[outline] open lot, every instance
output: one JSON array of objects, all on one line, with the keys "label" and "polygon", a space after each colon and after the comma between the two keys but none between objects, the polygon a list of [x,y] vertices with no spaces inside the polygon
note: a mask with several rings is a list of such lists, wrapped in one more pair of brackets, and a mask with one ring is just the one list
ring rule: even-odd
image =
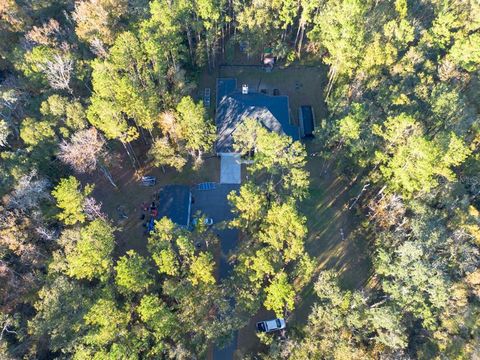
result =
[{"label": "open lot", "polygon": [[335,160],[331,163],[324,164],[322,159],[312,156],[316,151],[319,145],[309,141],[307,148],[310,155],[308,160],[307,167],[311,175],[311,184],[308,197],[300,204],[300,210],[307,218],[308,233],[305,245],[309,254],[316,259],[317,267],[311,282],[307,285],[299,296],[296,308],[290,319],[292,325],[301,325],[305,324],[312,305],[317,301],[313,289],[313,284],[319,271],[333,268],[340,276],[341,285],[346,289],[357,289],[368,282],[371,272],[371,265],[367,241],[360,232],[360,219],[354,209],[348,209],[353,199],[361,190],[358,180],[353,182],[337,172],[335,168]]}]

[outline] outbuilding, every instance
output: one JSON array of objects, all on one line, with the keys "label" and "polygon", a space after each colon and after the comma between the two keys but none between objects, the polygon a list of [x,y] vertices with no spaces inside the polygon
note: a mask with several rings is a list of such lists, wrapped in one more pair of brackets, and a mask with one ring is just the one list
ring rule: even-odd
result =
[{"label": "outbuilding", "polygon": [[313,137],[314,135],[315,125],[314,112],[312,107],[308,105],[304,105],[299,107],[299,116],[300,134],[302,138],[309,137]]}]

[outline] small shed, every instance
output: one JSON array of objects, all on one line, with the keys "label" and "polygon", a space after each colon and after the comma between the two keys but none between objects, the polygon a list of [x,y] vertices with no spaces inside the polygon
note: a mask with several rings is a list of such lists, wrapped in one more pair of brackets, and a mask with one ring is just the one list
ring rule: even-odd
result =
[{"label": "small shed", "polygon": [[305,106],[300,106],[299,111],[299,116],[300,134],[302,138],[309,137],[313,137],[314,135],[315,125],[314,112],[312,107],[308,105],[303,105]]}]

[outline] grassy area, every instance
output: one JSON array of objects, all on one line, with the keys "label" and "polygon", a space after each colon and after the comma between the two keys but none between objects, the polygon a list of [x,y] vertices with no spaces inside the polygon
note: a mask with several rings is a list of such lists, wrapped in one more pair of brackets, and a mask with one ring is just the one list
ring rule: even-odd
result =
[{"label": "grassy area", "polygon": [[[311,175],[311,185],[309,195],[300,205],[300,210],[307,218],[308,236],[305,244],[307,252],[316,259],[317,266],[316,272],[327,269],[333,269],[339,273],[342,286],[348,289],[355,289],[365,284],[369,279],[371,268],[367,240],[362,237],[359,230],[360,218],[355,214],[355,210],[348,208],[354,198],[359,192],[361,188],[357,182],[353,183],[335,171],[335,164],[325,164],[320,158],[309,156],[307,167]],[[295,311],[292,316],[291,323],[300,325],[305,323],[311,307],[315,300],[315,296],[313,292],[313,284],[316,274],[300,295]],[[307,144],[310,154],[315,153],[315,143]]]}]

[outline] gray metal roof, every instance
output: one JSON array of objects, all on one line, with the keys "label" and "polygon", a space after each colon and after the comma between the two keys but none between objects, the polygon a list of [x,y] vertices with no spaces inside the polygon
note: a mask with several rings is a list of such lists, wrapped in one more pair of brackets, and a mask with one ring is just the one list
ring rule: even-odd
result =
[{"label": "gray metal roof", "polygon": [[189,186],[177,185],[168,185],[163,187],[159,190],[158,201],[158,220],[164,217],[168,218],[178,225],[188,227],[190,221],[190,217],[191,195]]},{"label": "gray metal roof", "polygon": [[222,153],[233,152],[233,135],[235,131],[244,119],[249,118],[257,119],[260,122],[267,128],[278,133],[288,135],[295,140],[299,140],[299,132],[297,126],[290,124],[288,96],[271,96],[257,92],[251,92],[244,94],[236,90],[236,79],[217,79],[217,110],[216,114],[217,140],[216,149],[218,153]]}]

